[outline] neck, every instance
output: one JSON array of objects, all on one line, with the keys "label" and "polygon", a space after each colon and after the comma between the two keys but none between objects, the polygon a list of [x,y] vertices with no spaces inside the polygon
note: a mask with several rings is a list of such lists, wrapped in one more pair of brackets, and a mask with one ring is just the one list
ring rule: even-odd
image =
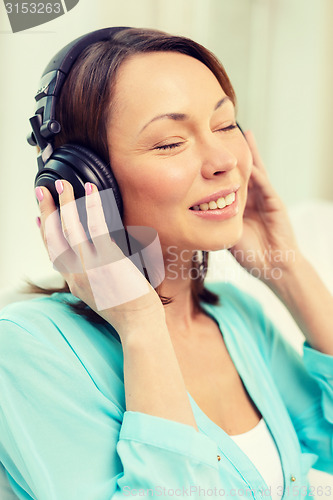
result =
[{"label": "neck", "polygon": [[165,278],[158,288],[158,294],[172,299],[172,303],[165,306],[166,321],[170,332],[177,331],[178,335],[188,336],[198,316],[199,311],[196,308],[192,296],[191,288],[193,279],[197,278],[199,270],[195,265],[196,261],[192,260],[193,256],[201,262],[201,252],[183,250],[182,252],[172,252],[164,253],[165,274]]}]

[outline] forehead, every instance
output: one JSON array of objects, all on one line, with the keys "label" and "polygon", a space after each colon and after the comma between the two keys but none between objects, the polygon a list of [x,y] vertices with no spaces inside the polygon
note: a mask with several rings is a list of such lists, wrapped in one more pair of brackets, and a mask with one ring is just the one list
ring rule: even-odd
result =
[{"label": "forehead", "polygon": [[122,63],[118,73],[115,87],[114,98],[115,110],[124,113],[128,111],[137,114],[144,113],[148,108],[157,112],[176,111],[184,111],[196,102],[198,106],[202,102],[211,101],[215,103],[217,99],[223,97],[225,94],[214,74],[203,63],[192,57],[175,52],[157,52],[153,53],[140,54],[132,56]]}]

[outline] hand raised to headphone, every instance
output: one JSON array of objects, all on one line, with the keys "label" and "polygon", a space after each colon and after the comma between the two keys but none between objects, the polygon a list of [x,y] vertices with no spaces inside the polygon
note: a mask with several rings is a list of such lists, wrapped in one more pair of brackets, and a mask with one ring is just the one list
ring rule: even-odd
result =
[{"label": "hand raised to headphone", "polygon": [[300,252],[286,207],[277,193],[272,186],[257,147],[254,136],[250,130],[244,133],[252,155],[253,165],[248,188],[248,196],[243,218],[244,227],[241,239],[229,250],[240,264],[250,272],[256,268],[254,275],[273,289],[276,282],[294,261]]},{"label": "hand raised to headphone", "polygon": [[[121,339],[139,322],[154,318],[161,320],[165,318],[163,306],[157,293],[136,265],[139,261],[138,255],[126,256],[111,237],[105,219],[100,194],[94,184],[86,183],[85,188],[86,194],[84,198],[87,216],[87,223],[91,239],[89,240],[81,223],[72,187],[68,181],[58,179],[56,186],[59,197],[59,211],[56,207],[50,191],[45,187],[36,188],[36,195],[38,199],[41,213],[40,224],[41,233],[50,258],[56,270],[60,272],[66,281],[72,294],[84,302],[114,327],[117,331]],[[161,274],[161,268],[155,271]]]}]

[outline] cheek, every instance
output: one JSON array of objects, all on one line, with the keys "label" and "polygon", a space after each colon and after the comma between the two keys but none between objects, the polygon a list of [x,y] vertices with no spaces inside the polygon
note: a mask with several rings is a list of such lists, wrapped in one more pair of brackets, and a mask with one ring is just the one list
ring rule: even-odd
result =
[{"label": "cheek", "polygon": [[129,199],[135,200],[142,205],[156,204],[158,201],[158,206],[167,205],[170,211],[174,202],[179,207],[179,201],[184,199],[193,180],[189,175],[189,170],[185,168],[185,163],[183,158],[181,162],[179,155],[179,160],[174,157],[169,159],[159,158],[152,161],[135,162],[135,164],[123,170],[119,184],[122,192],[124,200]]}]

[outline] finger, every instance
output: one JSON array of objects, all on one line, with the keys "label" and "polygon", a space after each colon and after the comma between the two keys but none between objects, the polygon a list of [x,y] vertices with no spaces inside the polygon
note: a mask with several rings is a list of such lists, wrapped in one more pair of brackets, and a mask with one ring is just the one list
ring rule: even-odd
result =
[{"label": "finger", "polygon": [[70,249],[68,243],[64,237],[62,230],[58,211],[54,203],[53,197],[46,187],[42,186],[43,187],[37,187],[35,191],[39,202],[40,214],[40,227],[41,235],[49,255],[49,257],[52,263],[61,255]]},{"label": "finger", "polygon": [[88,240],[80,220],[78,208],[81,212],[84,201],[84,197],[78,200],[78,207],[77,206],[75,199],[72,185],[66,180],[57,180],[55,183],[56,189],[59,195],[59,199],[61,222],[63,234],[70,246],[79,258],[84,268],[89,265],[89,263],[93,261],[93,250],[92,246]]},{"label": "finger", "polygon": [[44,244],[48,252],[50,260],[51,260],[50,253],[48,247],[48,246],[46,243],[44,230],[44,226],[41,221],[41,219],[38,215],[36,218],[36,222],[39,229],[40,234],[42,238]]},{"label": "finger", "polygon": [[269,179],[265,172],[257,168],[258,169],[253,169],[252,173],[251,174],[251,178],[252,188],[259,188],[265,197],[270,196],[268,197],[278,196]]},{"label": "finger", "polygon": [[38,218],[37,225],[39,226],[41,235],[51,261],[55,270],[62,274],[62,275],[66,281],[69,274],[75,272],[82,272],[82,266],[74,251],[70,247],[63,234],[60,219],[59,211],[56,207],[52,196],[46,187],[37,188],[41,214]]},{"label": "finger", "polygon": [[[256,206],[261,210],[266,213],[272,211],[281,210],[284,206],[282,201],[270,182],[266,174],[258,169],[257,169],[251,174],[252,186],[249,190],[249,196],[252,191],[252,198]],[[251,204],[248,205],[251,207]]]},{"label": "finger", "polygon": [[[100,265],[104,265],[121,260],[125,257],[121,247],[113,240],[110,233],[110,229],[106,223],[102,200],[104,194],[104,202],[116,203],[115,200],[105,198],[110,195],[111,190],[105,190],[100,193],[95,185],[91,183],[86,183],[85,187],[87,195],[86,196],[86,206],[88,226],[89,232],[97,254]],[[108,203],[107,205],[112,214],[112,208]],[[125,231],[123,231],[124,235],[125,238]]]},{"label": "finger", "polygon": [[96,185],[89,182],[85,184],[86,200],[87,222],[90,235],[96,249],[99,254],[106,255],[110,250],[112,240],[105,219],[101,198]]},{"label": "finger", "polygon": [[250,150],[252,154],[253,162],[253,164],[261,170],[266,172],[262,158],[261,158],[253,132],[251,130],[247,130],[249,131],[244,132],[244,134],[248,143]]}]

